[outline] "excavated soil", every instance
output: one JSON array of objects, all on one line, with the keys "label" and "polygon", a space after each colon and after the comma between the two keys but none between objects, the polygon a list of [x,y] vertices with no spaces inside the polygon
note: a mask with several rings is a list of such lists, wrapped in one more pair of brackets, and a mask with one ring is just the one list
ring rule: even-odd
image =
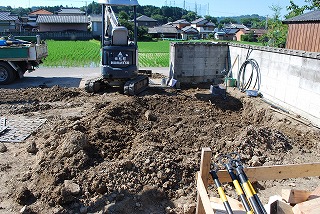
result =
[{"label": "excavated soil", "polygon": [[[88,94],[83,89],[69,88],[61,88],[56,86],[52,88],[0,89],[0,117],[22,116],[29,118],[45,118],[47,122],[23,143],[5,143],[0,147],[7,147],[0,154],[0,213],[18,213],[21,209],[26,213],[117,213],[121,214],[132,213],[152,214],[173,213],[194,213],[196,198],[195,174],[199,169],[201,148],[210,147],[213,152],[213,162],[220,155],[236,151],[241,154],[242,162],[247,166],[260,166],[265,165],[314,162],[320,162],[319,129],[274,111],[260,98],[247,97],[236,90],[231,90],[227,100],[209,95],[208,89],[192,88],[177,91],[173,89],[151,88],[137,97],[129,97],[115,92],[95,94]],[[311,190],[318,186],[320,179],[312,178],[265,181],[254,184],[263,202],[267,202],[270,196],[281,193],[281,188],[293,188]],[[225,185],[228,195],[234,196],[235,192],[230,185]],[[213,189],[210,194],[215,196]]]}]

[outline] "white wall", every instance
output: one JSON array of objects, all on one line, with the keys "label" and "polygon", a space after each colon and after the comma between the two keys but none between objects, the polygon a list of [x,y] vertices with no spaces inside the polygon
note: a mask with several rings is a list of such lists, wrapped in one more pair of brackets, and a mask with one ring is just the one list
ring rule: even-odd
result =
[{"label": "white wall", "polygon": [[[304,117],[320,127],[320,54],[301,51],[296,51],[285,49],[262,47],[253,47],[253,50],[249,58],[255,59],[259,65],[261,73],[261,86],[260,91],[264,98],[284,108]],[[238,45],[232,45],[229,47],[230,51],[231,63],[239,54],[239,63],[236,63],[232,71],[233,77],[237,77],[239,68],[246,59],[246,55],[248,50],[248,46]]]}]

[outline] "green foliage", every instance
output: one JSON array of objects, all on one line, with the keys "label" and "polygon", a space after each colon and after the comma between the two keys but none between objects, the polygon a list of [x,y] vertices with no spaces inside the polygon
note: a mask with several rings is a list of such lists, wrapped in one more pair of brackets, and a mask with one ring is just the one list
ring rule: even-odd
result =
[{"label": "green foliage", "polygon": [[236,24],[239,22],[237,20],[230,17],[227,17],[220,21],[220,24],[228,24],[231,23]]},{"label": "green foliage", "polygon": [[205,18],[209,21],[213,23],[217,26],[218,24],[218,19],[209,15],[207,15],[203,17]]},{"label": "green foliage", "polygon": [[254,42],[258,41],[257,40],[254,36],[254,32],[252,31],[251,31],[247,34],[241,35],[241,41]]},{"label": "green foliage", "polygon": [[194,12],[191,11],[189,12],[185,15],[184,14],[181,18],[186,20],[190,22],[193,21],[198,18],[197,14]]},{"label": "green foliage", "polygon": [[263,42],[264,45],[274,47],[281,47],[281,48],[285,47],[286,40],[288,28],[287,25],[282,24],[282,22],[280,19],[280,12],[282,8],[278,6],[274,6],[269,7],[274,11],[273,17],[269,20],[268,21],[268,32],[264,36],[259,39],[259,41]]}]

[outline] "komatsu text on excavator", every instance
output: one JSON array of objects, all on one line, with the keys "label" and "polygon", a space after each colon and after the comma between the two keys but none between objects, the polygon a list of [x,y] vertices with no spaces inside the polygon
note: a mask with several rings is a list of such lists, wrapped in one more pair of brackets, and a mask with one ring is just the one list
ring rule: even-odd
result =
[{"label": "komatsu text on excavator", "polygon": [[[137,34],[137,23],[136,16],[137,6],[139,5],[137,0],[98,0],[98,3],[102,5],[102,34],[101,41],[102,47],[101,72],[101,76],[87,81],[85,85],[85,90],[88,92],[97,92],[101,89],[107,86],[116,86],[123,87],[124,94],[130,95],[134,95],[138,94],[147,88],[149,83],[148,75],[139,74],[138,57]],[[134,11],[134,37],[133,42],[129,40],[128,28],[119,25],[118,21],[112,9],[112,6],[132,6]]]}]

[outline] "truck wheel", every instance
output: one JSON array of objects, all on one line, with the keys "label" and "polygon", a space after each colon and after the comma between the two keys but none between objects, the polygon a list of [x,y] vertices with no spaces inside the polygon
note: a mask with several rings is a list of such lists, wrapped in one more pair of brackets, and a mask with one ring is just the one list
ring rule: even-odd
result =
[{"label": "truck wheel", "polygon": [[16,79],[16,72],[8,63],[4,62],[0,62],[0,85],[10,84],[12,82]]}]

